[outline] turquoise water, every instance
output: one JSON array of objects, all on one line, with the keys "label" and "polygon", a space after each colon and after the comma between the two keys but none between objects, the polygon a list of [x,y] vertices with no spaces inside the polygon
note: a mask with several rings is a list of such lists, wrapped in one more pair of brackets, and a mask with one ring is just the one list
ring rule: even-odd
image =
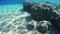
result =
[{"label": "turquoise water", "polygon": [[34,2],[42,3],[49,2],[55,4],[59,4],[60,6],[60,0],[27,0],[25,1]]},{"label": "turquoise water", "polygon": [[[23,4],[25,0],[17,0],[18,1],[12,0],[0,0],[0,34],[34,34],[32,33],[37,34],[39,33],[37,31],[33,31],[31,32],[27,31],[25,23],[26,25],[28,22],[26,19],[26,17],[30,16],[30,14],[26,12],[20,11],[23,9],[23,5],[22,2]],[[48,1],[49,2],[56,4],[60,4],[60,0],[26,0],[27,1],[31,2],[29,1],[34,2],[38,2],[43,3]]]}]

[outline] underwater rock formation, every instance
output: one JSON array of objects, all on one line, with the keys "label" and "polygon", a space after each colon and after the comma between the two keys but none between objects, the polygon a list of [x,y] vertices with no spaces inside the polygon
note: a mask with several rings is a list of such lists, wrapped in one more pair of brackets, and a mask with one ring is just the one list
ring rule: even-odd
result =
[{"label": "underwater rock formation", "polygon": [[23,10],[28,12],[31,11],[31,6],[32,8],[33,3],[28,2],[24,2],[23,5]]},{"label": "underwater rock formation", "polygon": [[41,33],[48,33],[51,27],[51,23],[48,21],[44,21],[46,20],[42,21],[39,21],[39,23],[37,27],[37,30]]},{"label": "underwater rock formation", "polygon": [[30,22],[30,23],[26,25],[28,31],[36,30],[37,31],[41,33],[50,33],[51,26],[52,24],[48,21],[43,20],[38,22],[33,20],[31,21]]},{"label": "underwater rock formation", "polygon": [[37,21],[32,20],[31,21],[30,20],[26,26],[28,31],[29,30],[34,30],[37,26]]},{"label": "underwater rock formation", "polygon": [[41,4],[39,3],[28,2],[24,2],[23,5],[23,10],[29,12],[27,13],[31,13],[31,9],[34,4]]},{"label": "underwater rock formation", "polygon": [[60,26],[58,25],[60,22],[60,11],[56,10],[56,7],[52,5],[44,4],[36,4],[32,6],[31,11],[31,15],[32,19],[34,19],[36,21],[40,21],[45,20],[50,21],[52,25],[53,25],[60,30]]},{"label": "underwater rock formation", "polygon": [[32,19],[36,20],[37,21],[45,20],[50,21],[52,19],[57,17],[57,16],[56,12],[53,12],[53,6],[51,6],[44,4],[40,5],[42,4],[36,4],[34,5],[33,5],[31,9],[31,13]]},{"label": "underwater rock formation", "polygon": [[28,24],[27,26],[26,24],[27,30],[33,30],[34,29],[34,25]]},{"label": "underwater rock formation", "polygon": [[45,20],[51,22],[51,24],[59,30],[60,30],[60,10],[59,12],[58,8],[55,8],[57,7],[51,4],[39,3],[31,3],[27,2],[29,3],[24,3],[23,5],[23,9],[26,11],[31,13],[31,18],[36,21],[40,21]]}]

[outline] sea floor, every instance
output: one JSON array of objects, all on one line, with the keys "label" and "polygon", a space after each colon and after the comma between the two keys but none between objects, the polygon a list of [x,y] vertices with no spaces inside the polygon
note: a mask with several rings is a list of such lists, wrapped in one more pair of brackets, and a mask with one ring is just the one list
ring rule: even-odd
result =
[{"label": "sea floor", "polygon": [[[25,19],[31,15],[30,14],[24,11],[22,11],[23,7],[23,5],[21,4],[14,4],[10,5],[0,5],[0,34],[41,34],[37,31],[28,31],[26,27],[26,24],[29,22]],[[58,34],[56,33],[55,33],[51,31],[52,33],[53,34]],[[54,28],[51,29],[54,31]],[[55,32],[57,32],[56,29]],[[29,19],[30,18],[28,18],[28,19]]]},{"label": "sea floor", "polygon": [[23,7],[23,5],[21,4],[19,5],[16,4],[12,5],[0,5],[0,34],[30,34],[34,33],[38,34],[36,32],[38,31],[30,32],[28,31],[26,27],[26,25],[28,22],[26,19],[26,17],[30,16],[30,14],[26,12],[22,11]]}]

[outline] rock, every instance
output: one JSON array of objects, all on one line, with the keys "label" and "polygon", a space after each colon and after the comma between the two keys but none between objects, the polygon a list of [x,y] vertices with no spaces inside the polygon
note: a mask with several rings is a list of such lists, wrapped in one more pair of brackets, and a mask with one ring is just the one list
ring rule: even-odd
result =
[{"label": "rock", "polygon": [[28,11],[30,13],[31,8],[33,4],[33,3],[28,2],[24,2],[23,5],[23,9],[24,11]]},{"label": "rock", "polygon": [[[43,20],[50,21],[52,25],[58,29],[59,31],[60,29],[60,24],[59,26],[60,22],[60,13],[59,15],[60,11],[57,10],[60,8],[55,6],[52,4],[47,3],[49,4],[45,3],[47,4],[44,3],[35,3],[25,2],[23,5],[23,9],[26,10],[26,11],[31,13],[31,18],[36,21],[42,21]],[[56,11],[55,12],[55,10],[56,10]]]},{"label": "rock", "polygon": [[50,30],[51,26],[51,23],[48,21],[40,21],[37,27],[37,30],[41,33],[46,33]]},{"label": "rock", "polygon": [[[37,20],[35,21],[47,20],[51,20],[52,18],[51,17],[57,18],[55,17],[57,16],[55,12],[53,12],[53,8],[50,8],[53,6],[43,5],[35,4],[37,5],[33,5],[33,7],[31,9],[31,15],[32,19]],[[47,7],[48,7],[48,8],[47,9]]]},{"label": "rock", "polygon": [[26,16],[26,19],[28,22],[32,20],[31,17],[32,16],[28,16],[27,18]]},{"label": "rock", "polygon": [[[37,26],[37,21],[32,20],[30,21],[26,24],[27,29],[30,30],[35,30]],[[29,29],[29,27],[30,27],[30,28]]]},{"label": "rock", "polygon": [[28,31],[29,30],[33,30],[34,29],[34,25],[28,24],[26,26]]},{"label": "rock", "polygon": [[31,11],[31,18],[36,21],[40,21],[45,20],[50,21],[52,25],[54,25],[57,29],[58,27],[58,31],[60,27],[58,24],[60,23],[60,15],[58,10],[55,11],[55,7],[54,9],[55,5],[54,7],[51,5],[47,5],[43,4],[45,5],[41,4],[36,4],[32,6]]},{"label": "rock", "polygon": [[23,5],[23,10],[29,12],[27,13],[31,13],[31,9],[34,4],[41,4],[39,3],[28,2],[24,2]]}]

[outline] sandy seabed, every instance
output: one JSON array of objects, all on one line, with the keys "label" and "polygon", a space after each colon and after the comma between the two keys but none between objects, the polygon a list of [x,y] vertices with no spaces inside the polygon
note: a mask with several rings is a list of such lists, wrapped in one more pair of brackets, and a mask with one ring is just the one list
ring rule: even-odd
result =
[{"label": "sandy seabed", "polygon": [[[20,27],[24,29],[21,29],[21,31],[25,30],[26,28],[23,24],[24,17],[28,16],[24,14],[27,12],[23,13],[25,12],[22,13],[22,11],[18,11],[23,8],[22,5],[16,5],[18,4],[14,5],[0,5],[0,34],[17,34],[17,33],[20,29],[19,30]],[[21,20],[21,18],[22,18],[22,19]],[[19,31],[19,33],[20,33],[20,32]]]},{"label": "sandy seabed", "polygon": [[20,5],[16,4],[12,5],[14,4],[10,5],[0,5],[0,34],[38,34],[38,32],[37,31],[33,31],[32,33],[32,31],[28,31],[26,27],[26,25],[28,22],[26,19],[26,17],[30,16],[30,14],[26,12],[20,10],[24,9],[23,8],[23,5],[21,3]]},{"label": "sandy seabed", "polygon": [[[23,5],[21,4],[17,5],[19,4],[14,4],[10,5],[0,5],[0,34],[41,34],[37,31],[28,31],[26,27],[26,24],[29,22],[25,19],[30,16],[30,14],[24,11],[22,11],[23,7]],[[47,34],[48,34],[48,33],[47,32]]]}]

